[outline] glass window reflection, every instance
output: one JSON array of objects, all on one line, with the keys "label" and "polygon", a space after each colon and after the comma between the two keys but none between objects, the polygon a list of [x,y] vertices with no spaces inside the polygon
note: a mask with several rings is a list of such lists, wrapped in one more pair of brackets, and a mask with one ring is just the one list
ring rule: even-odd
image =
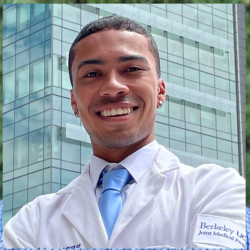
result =
[{"label": "glass window reflection", "polygon": [[186,17],[194,20],[197,21],[197,9],[184,4],[183,7],[183,16],[184,16]]},{"label": "glass window reflection", "polygon": [[73,180],[74,179],[78,177],[79,175],[79,173],[73,172],[71,171],[61,170],[61,179],[62,177],[61,183],[63,184],[67,184]]},{"label": "glass window reflection", "polygon": [[200,105],[186,101],[185,102],[185,113],[186,121],[190,123],[194,123],[195,124],[200,125],[201,114],[200,111]]},{"label": "glass window reflection", "polygon": [[44,110],[44,98],[43,98],[41,99],[40,99],[36,101],[30,103],[30,116],[32,116],[41,112]]},{"label": "glass window reflection", "polygon": [[217,150],[215,149],[217,149],[216,142],[216,138],[208,135],[202,134],[202,147],[206,147],[209,148]]},{"label": "glass window reflection", "polygon": [[216,48],[214,50],[214,54],[215,68],[225,71],[228,71],[228,53]]},{"label": "glass window reflection", "polygon": [[181,4],[167,4],[167,10],[171,12],[175,13],[179,15],[182,15],[182,11],[183,5]]},{"label": "glass window reflection", "polygon": [[4,39],[16,33],[16,6],[14,6],[10,8],[3,12],[3,39]]},{"label": "glass window reflection", "polygon": [[183,39],[184,45],[184,58],[197,62],[198,62],[198,43],[197,43],[194,41],[187,38],[185,38]]},{"label": "glass window reflection", "polygon": [[3,127],[4,127],[13,123],[14,123],[14,111],[9,111],[11,112],[4,113],[3,116]]},{"label": "glass window reflection", "polygon": [[28,175],[28,180],[29,184],[28,186],[29,188],[43,184],[43,170],[36,172]]},{"label": "glass window reflection", "polygon": [[38,91],[44,88],[44,59],[41,59],[31,64],[31,93]]},{"label": "glass window reflection", "polygon": [[3,62],[3,75],[4,75],[14,70],[15,68],[15,56],[12,57],[8,59]]},{"label": "glass window reflection", "polygon": [[13,208],[16,208],[21,207],[27,203],[27,190],[23,191],[22,191],[14,194],[13,197]]},{"label": "glass window reflection", "polygon": [[25,51],[21,53],[16,56],[16,68],[19,68],[29,63],[29,50]]},{"label": "glass window reflection", "polygon": [[28,165],[28,134],[21,136],[17,138],[15,138],[14,155],[14,168],[17,169],[25,166]]},{"label": "glass window reflection", "polygon": [[202,134],[198,133],[192,131],[186,130],[186,142],[191,143],[189,144],[194,144],[200,146],[201,146],[201,135]]},{"label": "glass window reflection", "polygon": [[16,52],[17,54],[26,50],[29,49],[30,45],[29,40],[30,37],[29,36],[25,38],[16,42]]},{"label": "glass window reflection", "polygon": [[33,47],[39,44],[40,43],[44,42],[45,39],[44,34],[44,29],[41,30],[34,33],[30,36],[30,43],[31,47]]},{"label": "glass window reflection", "polygon": [[3,211],[6,211],[12,209],[12,193],[11,195],[5,196],[3,198]]},{"label": "glass window reflection", "polygon": [[62,40],[69,43],[72,43],[75,39],[78,34],[79,33],[63,28],[62,29]]},{"label": "glass window reflection", "polygon": [[41,184],[40,186],[32,188],[28,190],[28,202],[32,201],[37,197],[43,194],[43,187]]},{"label": "glass window reflection", "polygon": [[210,51],[212,51],[210,46],[199,43],[199,59],[200,63],[206,65],[210,67],[213,67],[214,65],[213,53]]},{"label": "glass window reflection", "polygon": [[228,153],[230,153],[231,155],[232,151],[232,146],[230,141],[222,140],[224,139],[217,138],[218,150]]},{"label": "glass window reflection", "polygon": [[183,129],[171,126],[169,126],[170,131],[169,134],[171,139],[173,139],[181,141],[185,141],[185,130]]},{"label": "glass window reflection", "polygon": [[183,57],[183,44],[182,44],[180,36],[173,34],[169,32],[168,33],[168,52],[171,54],[181,57]]},{"label": "glass window reflection", "polygon": [[76,141],[76,144],[71,144],[69,148],[68,143],[62,142],[62,160],[76,163],[80,163],[80,147],[79,142]]},{"label": "glass window reflection", "polygon": [[184,72],[185,78],[190,80],[199,82],[199,71],[188,67],[184,67]]},{"label": "glass window reflection", "polygon": [[28,133],[28,119],[26,119],[19,122],[16,122],[15,125],[15,137]]},{"label": "glass window reflection", "polygon": [[212,87],[214,87],[214,81],[215,83],[214,75],[213,75],[200,71],[200,82],[204,84],[208,85]]},{"label": "glass window reflection", "polygon": [[93,153],[93,151],[90,145],[92,144],[88,144],[84,142],[81,142],[81,164],[85,164],[84,165],[90,160],[91,156]]},{"label": "glass window reflection", "polygon": [[79,8],[75,8],[75,7],[64,4],[62,6],[63,19],[73,22],[78,23],[80,23],[80,10]]},{"label": "glass window reflection", "polygon": [[14,145],[13,140],[10,140],[3,143],[3,173],[6,173],[13,170],[13,149]]},{"label": "glass window reflection", "polygon": [[14,179],[14,192],[17,192],[22,190],[27,189],[27,176],[24,176]]},{"label": "glass window reflection", "polygon": [[3,128],[3,138],[2,136],[3,141],[6,141],[12,139],[14,136],[14,124],[10,125],[9,125]]},{"label": "glass window reflection", "polygon": [[185,143],[180,141],[175,141],[177,140],[170,139],[170,148],[171,148],[181,151],[185,151]]},{"label": "glass window reflection", "polygon": [[17,25],[17,31],[20,31],[29,27],[30,25],[30,4],[18,4],[17,6],[18,10],[18,13],[17,18],[18,16]]},{"label": "glass window reflection", "polygon": [[232,114],[228,113],[218,110],[216,110],[217,126],[217,130],[222,131],[228,133],[230,133],[231,129],[231,115]]},{"label": "glass window reflection", "polygon": [[94,13],[91,13],[87,11],[83,10],[81,10],[81,25],[84,26],[90,22],[98,19],[98,15]]},{"label": "glass window reflection", "polygon": [[225,31],[227,31],[227,20],[223,18],[218,17],[214,15],[213,16],[213,26],[216,28],[221,29]]},{"label": "glass window reflection", "polygon": [[211,26],[212,24],[212,14],[210,14],[204,11],[200,10],[198,10],[198,21],[207,25]]},{"label": "glass window reflection", "polygon": [[186,143],[186,152],[197,155],[201,155],[201,147],[194,145]]},{"label": "glass window reflection", "polygon": [[202,106],[201,107],[201,125],[205,127],[208,127],[214,129],[216,128],[216,124],[215,120],[216,122],[215,115],[215,110],[208,107]]},{"label": "glass window reflection", "polygon": [[154,38],[157,44],[158,49],[162,51],[167,52],[167,41],[166,37],[165,37],[155,34],[152,33],[152,35]]},{"label": "glass window reflection", "polygon": [[15,43],[12,44],[3,48],[3,60],[5,60],[15,55]]},{"label": "glass window reflection", "polygon": [[218,88],[224,90],[229,91],[230,83],[229,85],[229,81],[230,80],[219,77],[215,76],[215,84],[216,88]]},{"label": "glass window reflection", "polygon": [[181,120],[184,120],[184,101],[181,100],[177,98],[171,97],[169,97],[169,117]]},{"label": "glass window reflection", "polygon": [[42,113],[35,115],[29,118],[29,131],[32,131],[40,128],[43,127],[43,113]]},{"label": "glass window reflection", "polygon": [[156,125],[155,130],[156,135],[164,136],[165,137],[169,137],[169,126],[166,124],[156,122],[155,125]]},{"label": "glass window reflection", "polygon": [[183,77],[183,66],[172,62],[168,61],[168,72],[171,74],[175,75],[179,77]]},{"label": "glass window reflection", "polygon": [[51,157],[51,127],[49,126],[45,128],[44,129],[44,159],[52,158]]},{"label": "glass window reflection", "polygon": [[28,95],[29,93],[29,65],[28,65],[21,68],[16,71],[16,83],[17,81],[16,88],[16,99],[18,99]]},{"label": "glass window reflection", "polygon": [[8,180],[10,181],[3,182],[3,195],[7,195],[12,193],[13,191],[13,180]]},{"label": "glass window reflection", "polygon": [[204,148],[202,148],[202,155],[209,158],[216,159],[217,159],[217,152],[215,150]]},{"label": "glass window reflection", "polygon": [[38,129],[40,130],[35,131],[31,133],[30,132],[29,141],[29,164],[32,164],[43,160],[43,129]]},{"label": "glass window reflection", "polygon": [[16,122],[20,120],[24,119],[28,117],[28,105],[24,105],[26,106],[23,106],[19,108],[15,109],[15,120]]},{"label": "glass window reflection", "polygon": [[30,49],[30,62],[32,62],[45,56],[44,49],[44,43],[42,43]]},{"label": "glass window reflection", "polygon": [[45,4],[32,4],[31,7],[31,23],[33,24],[37,23],[41,21],[45,18]]}]

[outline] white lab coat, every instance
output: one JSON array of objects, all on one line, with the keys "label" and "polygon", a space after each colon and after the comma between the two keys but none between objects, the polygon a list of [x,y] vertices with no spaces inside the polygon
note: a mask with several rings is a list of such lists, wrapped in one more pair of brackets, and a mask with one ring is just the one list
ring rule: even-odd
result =
[{"label": "white lab coat", "polygon": [[194,242],[195,230],[197,226],[197,219],[200,214],[216,218],[228,218],[245,230],[245,180],[233,169],[227,169],[211,164],[203,165],[197,168],[193,168],[180,163],[177,157],[161,146],[153,163],[136,185],[125,203],[114,227],[110,240],[108,240],[102,220],[89,174],[89,164],[86,165],[81,175],[57,193],[40,196],[23,207],[17,215],[7,223],[4,229],[3,242],[3,248],[65,248],[75,246],[75,248],[219,248],[223,247],[223,243]]}]

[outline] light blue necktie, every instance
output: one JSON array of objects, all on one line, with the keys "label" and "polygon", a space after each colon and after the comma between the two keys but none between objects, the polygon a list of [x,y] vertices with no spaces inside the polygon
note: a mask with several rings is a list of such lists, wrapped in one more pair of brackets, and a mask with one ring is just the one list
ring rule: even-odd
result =
[{"label": "light blue necktie", "polygon": [[109,240],[116,221],[122,208],[122,202],[121,193],[120,193],[123,188],[132,178],[128,171],[127,170],[123,168],[124,169],[118,169],[104,173],[103,179],[100,179],[98,184],[102,183],[102,194],[100,199],[99,206],[100,211]]}]

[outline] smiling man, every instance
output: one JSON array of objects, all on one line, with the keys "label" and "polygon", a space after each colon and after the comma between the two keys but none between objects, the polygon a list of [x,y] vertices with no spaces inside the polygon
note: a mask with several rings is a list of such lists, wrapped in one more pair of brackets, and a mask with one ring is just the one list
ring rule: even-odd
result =
[{"label": "smiling man", "polygon": [[91,139],[93,154],[90,161],[85,167],[81,175],[58,193],[39,197],[24,207],[20,211],[4,228],[4,248],[177,248],[243,248],[245,244],[245,182],[234,169],[227,169],[211,164],[203,165],[197,168],[186,166],[179,162],[178,158],[154,140],[156,109],[161,107],[166,97],[164,81],[160,77],[160,61],[156,44],[151,34],[134,21],[121,17],[113,16],[97,20],[84,27],[71,46],[69,58],[69,69],[72,86],[71,95],[71,103],[74,114],[80,118]]}]

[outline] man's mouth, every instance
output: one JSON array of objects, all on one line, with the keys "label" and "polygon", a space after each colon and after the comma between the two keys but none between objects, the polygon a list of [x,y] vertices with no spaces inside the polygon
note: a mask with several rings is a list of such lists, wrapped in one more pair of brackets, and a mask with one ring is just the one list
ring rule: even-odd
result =
[{"label": "man's mouth", "polygon": [[127,115],[136,110],[137,109],[139,108],[137,107],[125,107],[123,108],[111,109],[99,111],[98,110],[97,115],[98,115],[106,117],[115,116],[122,116]]}]

